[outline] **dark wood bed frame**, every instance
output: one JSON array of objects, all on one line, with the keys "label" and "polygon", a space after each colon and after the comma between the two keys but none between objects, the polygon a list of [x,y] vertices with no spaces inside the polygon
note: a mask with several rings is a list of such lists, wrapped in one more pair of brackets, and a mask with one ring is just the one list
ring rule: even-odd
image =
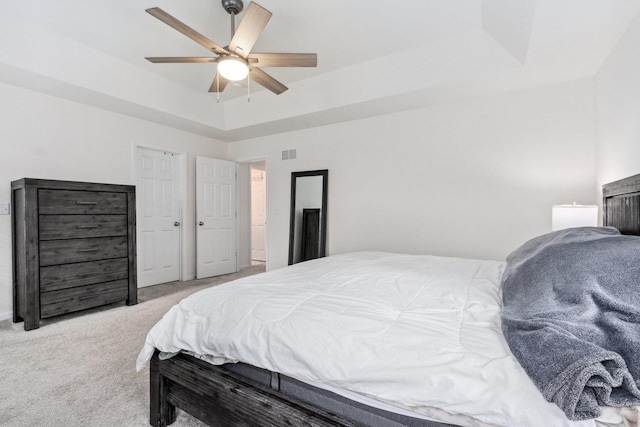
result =
[{"label": "dark wood bed frame", "polygon": [[602,190],[603,198],[603,225],[610,225],[616,227],[622,234],[635,235],[640,235],[640,174],[604,185]]},{"label": "dark wood bed frame", "polygon": [[269,387],[235,373],[185,354],[181,354],[161,362],[156,352],[151,362],[150,373],[151,394],[150,409],[150,423],[155,426],[165,426],[172,423],[176,418],[175,408],[177,407],[212,426],[353,426],[357,424],[291,397],[285,395]]},{"label": "dark wood bed frame", "polygon": [[[368,425],[368,422],[355,421],[345,416],[334,413],[298,399],[296,395],[282,392],[279,385],[281,378],[272,373],[269,381],[258,381],[219,366],[215,366],[185,354],[180,354],[170,359],[160,360],[157,351],[150,363],[150,425],[165,426],[175,422],[177,407],[212,426],[345,426]],[[624,234],[640,235],[640,174],[603,185],[603,225],[615,226]],[[409,425],[436,427],[449,425],[430,421],[417,420]],[[380,425],[405,425],[403,422],[391,421],[387,424],[383,421]]]}]

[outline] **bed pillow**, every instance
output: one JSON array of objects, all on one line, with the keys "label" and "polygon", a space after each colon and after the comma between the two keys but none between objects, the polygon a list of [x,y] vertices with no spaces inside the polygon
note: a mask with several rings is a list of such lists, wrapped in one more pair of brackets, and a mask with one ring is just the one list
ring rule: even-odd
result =
[{"label": "bed pillow", "polygon": [[599,417],[601,405],[626,406],[640,405],[640,236],[623,236],[613,227],[583,227],[563,230],[541,236],[529,241],[509,255],[502,279],[503,293],[502,329],[511,350],[546,399],[559,405],[569,419],[579,420]]}]

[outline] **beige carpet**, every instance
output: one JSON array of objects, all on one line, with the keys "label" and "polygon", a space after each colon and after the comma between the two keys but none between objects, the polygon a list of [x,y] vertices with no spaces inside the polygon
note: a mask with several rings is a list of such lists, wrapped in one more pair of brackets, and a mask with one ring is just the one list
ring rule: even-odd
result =
[{"label": "beige carpet", "polygon": [[[135,360],[143,345],[147,332],[171,306],[197,290],[265,270],[263,266],[255,266],[234,274],[214,278],[160,285],[139,289],[139,304],[131,306],[118,305],[109,309],[98,309],[61,317],[43,323],[39,329],[25,332],[22,323],[14,324],[10,321],[0,321],[0,426],[63,426],[67,427],[80,426],[147,426],[149,407],[149,366],[139,373],[135,372]],[[173,425],[179,427],[204,426],[199,421],[180,411],[178,419]]]}]

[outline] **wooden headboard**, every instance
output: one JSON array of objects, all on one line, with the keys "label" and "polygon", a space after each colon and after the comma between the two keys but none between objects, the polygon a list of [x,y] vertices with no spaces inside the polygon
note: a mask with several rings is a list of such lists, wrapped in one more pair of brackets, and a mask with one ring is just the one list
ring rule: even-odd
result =
[{"label": "wooden headboard", "polygon": [[603,225],[616,227],[623,234],[640,235],[640,174],[603,185],[602,193],[603,195]]}]

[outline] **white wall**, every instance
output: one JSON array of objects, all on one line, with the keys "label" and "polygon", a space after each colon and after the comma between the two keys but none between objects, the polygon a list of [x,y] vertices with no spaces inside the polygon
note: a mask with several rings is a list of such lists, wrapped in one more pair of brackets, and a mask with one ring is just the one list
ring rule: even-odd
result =
[{"label": "white wall", "polygon": [[[135,184],[134,169],[134,144],[145,144],[188,152],[187,167],[187,213],[183,221],[185,225],[185,275],[195,276],[195,156],[199,155],[227,159],[227,147],[225,143],[144,121],[12,86],[0,84],[0,103],[2,110],[0,117],[0,145],[2,152],[0,159],[0,202],[10,202],[10,181],[25,177],[125,184]],[[11,316],[12,302],[11,232],[10,216],[3,214],[0,218],[0,320]]]},{"label": "white wall", "polygon": [[[554,203],[595,203],[593,82],[589,79],[519,92],[484,97],[367,119],[233,143],[229,151],[233,158],[260,157],[267,159],[269,269],[286,265],[288,251],[290,172],[325,168],[329,170],[328,223],[328,255],[357,250],[377,250],[500,259],[528,238],[550,231],[550,209]],[[297,148],[297,159],[281,161],[281,150]]]},{"label": "white wall", "polygon": [[[592,80],[584,80],[518,92],[477,98],[395,114],[233,143],[229,148],[222,142],[11,86],[0,85],[0,102],[4,106],[0,121],[0,143],[5,153],[0,159],[0,202],[10,201],[10,181],[27,176],[56,179],[133,184],[133,144],[148,144],[188,152],[188,189],[186,227],[187,273],[193,274],[195,267],[194,167],[196,154],[224,159],[267,159],[267,205],[269,269],[286,265],[288,253],[290,178],[292,172],[329,168],[328,254],[356,250],[378,250],[501,259],[526,239],[550,230],[550,206],[561,202],[595,203],[599,198],[599,184],[640,172],[637,163],[640,153],[638,118],[640,111],[639,25],[636,21],[596,78],[596,106]],[[11,310],[11,255],[10,216],[0,216],[0,318],[9,317]],[[297,159],[281,161],[281,150],[297,148]],[[594,109],[597,113],[598,143],[596,160]]]},{"label": "white wall", "polygon": [[628,29],[595,78],[597,146],[596,151],[596,183],[598,192],[602,184],[640,173],[640,17],[638,17]]}]

